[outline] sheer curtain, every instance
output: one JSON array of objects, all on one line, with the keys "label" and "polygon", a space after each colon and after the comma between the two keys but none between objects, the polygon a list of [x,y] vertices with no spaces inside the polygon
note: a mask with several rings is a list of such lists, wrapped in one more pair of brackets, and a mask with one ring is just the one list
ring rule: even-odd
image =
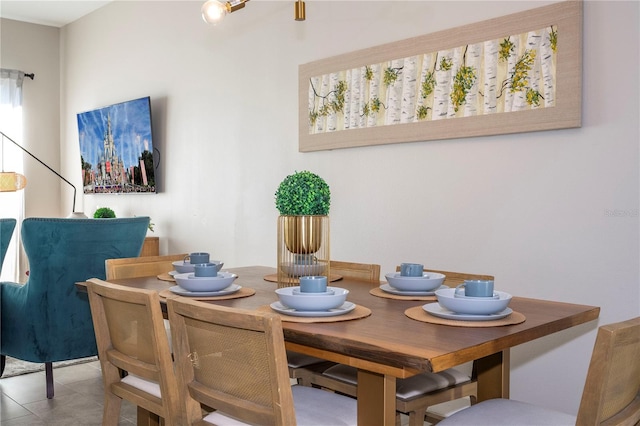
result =
[{"label": "sheer curtain", "polygon": [[[15,70],[0,69],[0,130],[17,142],[21,142],[23,137],[22,126],[22,85],[24,78],[24,72]],[[0,193],[0,217],[17,219],[17,225],[3,265],[0,280],[19,282],[18,275],[20,258],[19,253],[20,247],[19,240],[21,223],[24,217],[24,190]],[[5,142],[0,149],[1,163],[5,171],[11,171],[23,173],[23,160],[22,151],[9,142]]]}]

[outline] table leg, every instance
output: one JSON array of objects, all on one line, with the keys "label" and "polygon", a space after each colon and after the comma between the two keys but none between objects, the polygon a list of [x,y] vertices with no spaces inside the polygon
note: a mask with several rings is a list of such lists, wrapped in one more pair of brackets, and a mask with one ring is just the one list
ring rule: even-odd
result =
[{"label": "table leg", "polygon": [[359,369],[358,374],[357,401],[357,417],[359,426],[395,426],[396,407],[396,378],[392,376],[379,374]]},{"label": "table leg", "polygon": [[137,408],[137,426],[160,426],[160,420],[159,416],[139,406]]},{"label": "table leg", "polygon": [[509,398],[510,364],[510,350],[506,349],[500,352],[490,355],[475,361],[475,366],[477,378],[478,392],[478,402],[494,398]]}]

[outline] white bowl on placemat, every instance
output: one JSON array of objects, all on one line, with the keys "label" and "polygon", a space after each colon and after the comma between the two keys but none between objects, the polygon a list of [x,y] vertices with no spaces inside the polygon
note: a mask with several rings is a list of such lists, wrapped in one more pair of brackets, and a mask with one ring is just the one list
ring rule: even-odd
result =
[{"label": "white bowl on placemat", "polygon": [[445,275],[433,272],[425,272],[423,276],[415,277],[403,276],[399,273],[389,273],[385,274],[385,277],[391,286],[401,291],[409,291],[413,292],[420,291],[432,291],[440,287],[443,283],[445,279]]},{"label": "white bowl on placemat", "polygon": [[217,277],[194,277],[192,273],[178,274],[175,276],[176,282],[180,287],[188,291],[195,292],[209,292],[218,291],[230,286],[237,277],[237,275],[229,272],[218,272]]},{"label": "white bowl on placemat", "polygon": [[[194,272],[195,270],[195,264],[190,264],[192,263],[181,261],[177,261],[171,262],[176,272],[180,274]],[[224,264],[222,261],[216,260],[210,260],[209,263],[213,263],[217,265],[217,269],[219,272]]]},{"label": "white bowl on placemat", "polygon": [[284,273],[292,277],[309,276],[321,275],[326,267],[326,263],[300,264],[288,262],[282,264],[281,267]]},{"label": "white bowl on placemat", "polygon": [[336,308],[344,304],[349,291],[345,289],[336,287],[327,287],[327,291],[333,291],[333,294],[320,293],[316,295],[312,294],[301,295],[292,293],[294,289],[300,287],[283,287],[276,290],[280,303],[288,307],[301,311],[321,311]]},{"label": "white bowl on placemat", "polygon": [[488,315],[500,312],[507,308],[513,296],[505,292],[495,291],[499,297],[497,300],[491,297],[455,297],[455,289],[450,288],[437,290],[435,294],[439,304],[443,307],[453,312],[464,314],[479,315]]},{"label": "white bowl on placemat", "polygon": [[194,264],[180,260],[181,261],[176,261],[172,262],[175,271],[180,274],[189,273],[193,273],[195,269]]}]

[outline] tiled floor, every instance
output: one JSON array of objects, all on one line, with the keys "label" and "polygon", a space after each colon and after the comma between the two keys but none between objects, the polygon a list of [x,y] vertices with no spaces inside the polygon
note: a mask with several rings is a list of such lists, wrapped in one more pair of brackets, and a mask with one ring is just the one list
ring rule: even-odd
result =
[{"label": "tiled floor", "polygon": [[[54,379],[55,397],[49,401],[46,397],[45,372],[40,372],[0,379],[0,426],[41,426],[45,425],[74,426],[98,426],[102,424],[103,397],[103,388],[99,361],[54,369]],[[126,426],[135,425],[136,407],[123,400],[119,425]]]}]

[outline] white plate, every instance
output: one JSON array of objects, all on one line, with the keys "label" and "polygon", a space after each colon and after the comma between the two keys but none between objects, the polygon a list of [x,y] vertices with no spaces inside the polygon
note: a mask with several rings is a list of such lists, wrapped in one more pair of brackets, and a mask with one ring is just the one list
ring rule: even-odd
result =
[{"label": "white plate", "polygon": [[237,277],[236,274],[225,272],[218,272],[217,276],[213,277],[194,277],[192,273],[177,274],[174,278],[177,284],[185,290],[193,292],[209,292],[220,291],[227,288],[234,282]]},{"label": "white plate", "polygon": [[174,270],[172,272],[171,270],[168,274],[172,277],[176,277],[174,276],[180,273]]},{"label": "white plate", "polygon": [[435,296],[435,291],[441,289],[450,287],[443,285],[436,289],[429,291],[405,291],[399,290],[393,287],[389,284],[383,284],[379,286],[384,292],[396,295],[409,296]]},{"label": "white plate", "polygon": [[242,288],[238,284],[233,284],[228,287],[219,291],[205,292],[194,292],[188,291],[184,289],[179,286],[173,286],[169,288],[171,292],[182,296],[191,297],[204,297],[221,296],[235,293]]},{"label": "white plate", "polygon": [[422,308],[428,313],[437,317],[455,320],[478,321],[490,321],[505,318],[513,312],[511,308],[507,308],[499,313],[484,315],[462,314],[453,312],[441,306],[437,301],[433,303],[425,304]]},{"label": "white plate", "polygon": [[295,309],[287,307],[279,302],[274,302],[269,305],[273,310],[279,313],[292,316],[305,317],[329,317],[342,315],[350,312],[354,310],[356,306],[353,302],[346,302],[342,305],[336,308],[324,311],[299,311]]}]

